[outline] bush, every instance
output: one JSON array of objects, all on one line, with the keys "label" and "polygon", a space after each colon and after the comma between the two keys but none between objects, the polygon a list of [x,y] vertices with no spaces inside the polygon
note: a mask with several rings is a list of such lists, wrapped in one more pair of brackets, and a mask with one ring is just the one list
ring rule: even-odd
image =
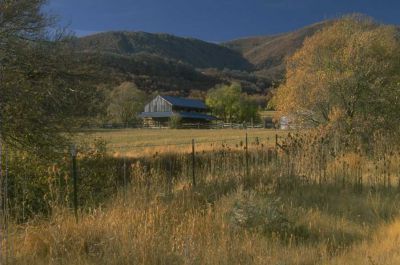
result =
[{"label": "bush", "polygon": [[291,229],[292,225],[284,214],[280,207],[280,199],[265,198],[257,197],[254,192],[246,192],[241,194],[240,198],[235,201],[231,211],[230,212],[230,221],[233,226],[253,230],[260,231],[270,234],[274,233],[283,235],[288,234]]},{"label": "bush", "polygon": [[180,115],[178,114],[173,114],[175,115],[171,116],[169,124],[171,129],[176,129],[180,128],[181,122],[182,124],[182,119]]}]

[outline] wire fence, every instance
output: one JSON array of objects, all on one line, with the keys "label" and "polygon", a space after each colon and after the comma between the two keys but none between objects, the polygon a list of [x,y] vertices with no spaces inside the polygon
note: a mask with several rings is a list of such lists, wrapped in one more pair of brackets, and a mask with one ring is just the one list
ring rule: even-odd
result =
[{"label": "wire fence", "polygon": [[[210,123],[181,123],[176,125],[177,128],[182,129],[241,129],[264,128],[275,128],[275,124],[265,121],[261,123],[259,122],[255,123],[251,122],[235,123],[218,122]],[[105,123],[101,124],[97,123],[89,123],[83,125],[83,129],[117,129],[132,128],[139,129],[137,128],[148,129],[164,129],[172,127],[168,122],[160,123],[148,124],[141,122],[130,122],[125,124],[123,123]]]},{"label": "wire fence", "polygon": [[[126,144],[118,146],[81,146],[57,148],[63,150],[64,160],[46,167],[40,167],[35,164],[29,164],[29,159],[14,154],[0,141],[0,264],[10,264],[15,254],[10,241],[18,232],[14,226],[9,226],[11,222],[24,222],[36,213],[51,214],[52,208],[59,207],[72,209],[77,223],[81,212],[107,200],[122,191],[125,199],[129,188],[145,190],[147,194],[154,194],[153,189],[167,194],[173,193],[174,185],[181,182],[193,189],[203,185],[224,185],[220,182],[234,182],[245,187],[253,187],[260,184],[267,185],[273,184],[295,189],[301,185],[316,185],[321,188],[350,189],[355,192],[362,192],[366,188],[391,192],[400,192],[400,150],[389,142],[377,141],[373,152],[366,153],[356,148],[340,153],[342,143],[333,140],[329,142],[322,137],[312,137],[304,138],[291,135],[276,135],[269,137],[249,137],[247,133],[240,137],[221,139],[195,139],[164,144]],[[158,152],[159,147],[187,148],[185,152]],[[126,154],[130,150],[135,150],[142,156],[130,157]],[[47,176],[43,182],[35,183],[35,177]],[[144,156],[143,147],[152,150],[149,156]],[[113,156],[112,152],[120,152],[121,156]],[[37,198],[39,193],[43,198]]]},{"label": "wire fence", "polygon": [[78,149],[78,153],[98,152],[101,149],[107,149],[110,155],[114,152],[118,152],[122,155],[127,152],[136,150],[139,151],[142,149],[149,149],[149,152],[153,151],[154,153],[158,152],[158,148],[173,147],[191,147],[193,140],[197,146],[208,145],[216,148],[218,144],[230,144],[235,143],[242,148],[246,138],[249,141],[259,144],[262,146],[275,146],[278,139],[282,140],[286,137],[283,135],[284,131],[275,134],[271,134],[271,137],[252,136],[248,136],[247,129],[246,132],[241,136],[230,138],[212,139],[214,140],[202,139],[205,137],[193,138],[183,141],[175,141],[172,143],[167,142],[154,144],[153,143],[135,144],[119,144],[107,141],[100,137],[98,140],[105,140],[101,143],[102,147],[96,146],[96,144],[84,142],[79,142],[61,145],[61,144],[55,148],[51,148],[51,152],[62,155],[69,155],[72,148]]},{"label": "wire fence", "polygon": [[[0,211],[1,216],[0,225],[0,264],[12,264],[15,251],[10,247],[14,245],[10,240],[18,233],[15,226],[10,226],[10,223],[25,222],[29,216],[29,204],[37,203],[41,198],[32,199],[37,196],[42,196],[49,200],[55,200],[48,203],[48,207],[53,207],[56,202],[72,208],[77,223],[79,220],[79,214],[83,207],[92,201],[96,201],[96,191],[102,190],[113,190],[103,197],[110,196],[122,189],[124,193],[129,185],[135,185],[149,189],[156,186],[165,188],[166,192],[170,192],[172,183],[178,179],[187,179],[194,188],[202,181],[206,173],[217,175],[228,168],[232,162],[228,158],[236,160],[237,169],[244,174],[249,174],[249,155],[248,150],[257,146],[261,150],[271,139],[258,137],[250,137],[246,134],[242,137],[208,140],[193,140],[162,144],[133,144],[110,147],[113,151],[139,150],[143,148],[151,148],[155,154],[157,148],[172,147],[190,147],[190,153],[160,154],[156,157],[132,159],[124,155],[117,159],[110,158],[110,151],[105,147],[104,154],[98,157],[91,157],[89,153],[99,153],[101,148],[95,146],[63,145],[54,149],[53,151],[64,156],[64,164],[56,166],[64,169],[47,182],[41,188],[46,191],[44,196],[41,189],[37,195],[33,188],[37,189],[33,175],[28,179],[29,172],[24,172],[25,169],[32,170],[32,168],[24,167],[25,160],[20,159],[17,155],[11,155],[8,148],[0,141]],[[197,148],[206,144],[213,145],[216,149],[207,151]],[[228,143],[237,145],[236,150],[228,149]],[[50,167],[39,174],[50,174]],[[10,169],[14,179],[9,183],[9,175]],[[245,164],[247,168],[244,172],[240,168]],[[11,157],[12,163],[11,169],[9,164]],[[28,198],[33,200],[29,203]]]}]

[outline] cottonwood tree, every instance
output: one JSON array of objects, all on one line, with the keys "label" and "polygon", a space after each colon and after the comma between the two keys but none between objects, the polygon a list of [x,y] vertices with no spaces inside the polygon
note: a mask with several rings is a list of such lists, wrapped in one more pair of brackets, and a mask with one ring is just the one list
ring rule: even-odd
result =
[{"label": "cottonwood tree", "polygon": [[94,110],[90,103],[95,96],[95,89],[93,83],[94,70],[91,65],[91,58],[87,55],[76,53],[70,44],[70,37],[62,31],[58,31],[53,27],[54,19],[43,12],[45,1],[41,0],[0,0],[0,126],[1,140],[15,146],[36,152],[47,151],[64,143],[69,132],[78,125],[81,120],[91,114]]},{"label": "cottonwood tree", "polygon": [[277,109],[289,115],[298,122],[306,122],[315,126],[325,126],[336,130],[340,130],[343,134],[350,135],[370,134],[377,130],[398,130],[399,125],[398,120],[400,113],[400,56],[399,31],[395,27],[378,24],[365,16],[349,16],[335,22],[330,26],[306,40],[303,47],[287,60],[286,72],[286,82],[279,87],[273,101]]},{"label": "cottonwood tree", "polygon": [[118,123],[122,123],[126,126],[131,122],[135,122],[138,118],[138,114],[143,111],[144,106],[147,100],[147,95],[143,91],[139,90],[135,84],[131,82],[124,82],[119,86],[114,88],[109,95],[109,105],[107,109],[107,113],[111,120]]},{"label": "cottonwood tree", "polygon": [[220,85],[215,88],[210,90],[207,94],[206,100],[206,104],[209,106],[213,113],[215,115],[227,122],[241,122],[253,120],[257,120],[258,116],[258,107],[255,102],[250,99],[247,94],[242,92],[242,88],[240,84],[234,83],[230,85]]}]

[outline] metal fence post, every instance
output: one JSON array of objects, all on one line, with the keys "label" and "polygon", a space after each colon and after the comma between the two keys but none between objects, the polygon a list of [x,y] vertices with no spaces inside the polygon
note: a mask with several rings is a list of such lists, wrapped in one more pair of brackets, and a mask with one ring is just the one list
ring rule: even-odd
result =
[{"label": "metal fence post", "polygon": [[[3,196],[3,168],[2,170],[3,165],[2,161],[3,157],[3,146],[2,125],[4,121],[2,117],[2,113],[0,110],[0,264],[3,264],[3,237],[2,239],[3,233],[3,226],[5,225],[3,222],[3,218],[2,218],[4,214],[3,207],[4,203]],[[3,76],[1,73],[0,78],[1,83],[3,80]],[[2,101],[0,101],[0,107],[2,107]]]},{"label": "metal fence post", "polygon": [[195,168],[196,164],[195,166],[195,141],[196,140],[192,139],[192,181],[194,188],[196,185]]},{"label": "metal fence post", "polygon": [[72,145],[71,149],[72,167],[73,184],[74,194],[73,200],[74,202],[74,211],[76,223],[78,223],[78,199],[77,192],[78,194],[77,175],[77,166],[76,159],[77,153],[76,146],[74,145]]},{"label": "metal fence post", "polygon": [[126,152],[124,153],[123,164],[123,186],[124,186],[123,188],[124,202],[126,201],[127,193],[127,174],[126,170],[127,172],[126,156]]},{"label": "metal fence post", "polygon": [[2,169],[3,165],[2,160],[3,162],[3,144],[2,139],[0,134],[0,214],[1,212],[0,221],[0,264],[2,264],[3,260],[3,251],[4,247],[3,244],[3,240],[2,235],[3,237],[3,216],[4,212],[3,211],[3,184],[2,186],[3,180],[3,171]]},{"label": "metal fence post", "polygon": [[275,163],[277,163],[278,159],[278,145],[279,147],[278,138],[278,134],[276,134],[275,137]]},{"label": "metal fence post", "polygon": [[246,130],[245,146],[245,152],[246,168],[246,176],[248,179],[249,175],[249,161],[248,157],[249,159],[248,146],[248,134]]},{"label": "metal fence post", "polygon": [[[122,150],[124,151],[123,154],[123,198],[125,204],[127,197],[127,149],[126,147]],[[127,136],[128,136],[127,129],[128,126],[125,126],[124,131],[126,135]]]},{"label": "metal fence post", "polygon": [[174,159],[172,155],[171,154],[171,158],[168,161],[168,168],[165,170],[167,171],[166,182],[167,194],[171,194],[172,193],[172,189],[173,173],[173,161]]}]

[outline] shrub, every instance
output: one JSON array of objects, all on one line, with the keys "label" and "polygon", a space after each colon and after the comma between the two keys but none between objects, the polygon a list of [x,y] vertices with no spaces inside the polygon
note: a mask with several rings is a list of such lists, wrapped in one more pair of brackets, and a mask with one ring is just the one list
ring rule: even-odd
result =
[{"label": "shrub", "polygon": [[280,199],[265,198],[259,197],[253,192],[240,193],[240,197],[235,201],[231,211],[230,212],[230,221],[233,226],[257,231],[261,231],[270,234],[274,233],[276,234],[285,235],[289,234],[293,225],[287,218],[281,209]]},{"label": "shrub", "polygon": [[169,124],[170,126],[170,128],[174,129],[178,129],[180,126],[182,122],[182,119],[180,115],[178,114],[173,114],[175,115],[171,116]]}]

